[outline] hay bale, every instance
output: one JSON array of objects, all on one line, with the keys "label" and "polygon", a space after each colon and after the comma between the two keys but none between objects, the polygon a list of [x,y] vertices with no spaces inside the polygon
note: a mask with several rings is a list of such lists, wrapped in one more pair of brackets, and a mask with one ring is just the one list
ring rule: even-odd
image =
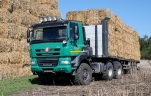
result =
[{"label": "hay bale", "polygon": [[2,64],[0,67],[0,80],[4,80],[12,78],[15,78],[23,76],[27,76],[32,75],[32,74],[31,70],[29,66],[22,67],[22,65],[20,64]]},{"label": "hay bale", "polygon": [[1,8],[0,11],[0,23],[6,23],[7,22],[7,18],[5,17],[7,17],[9,12],[8,11],[6,8]]},{"label": "hay bale", "polygon": [[7,19],[7,23],[13,23],[17,25],[21,24],[20,23],[19,14],[15,11],[11,13],[8,13],[8,16],[6,17]]},{"label": "hay bale", "polygon": [[0,38],[8,38],[8,31],[7,24],[5,23],[0,23],[0,35],[1,33]]},{"label": "hay bale", "polygon": [[23,26],[19,26],[18,29],[20,33],[21,38],[26,39],[27,39],[27,34],[26,36],[27,32],[26,34],[28,28]]},{"label": "hay bale", "polygon": [[25,44],[27,44],[27,40],[26,39],[22,39],[20,42],[20,47],[22,50],[22,52],[29,52],[29,48],[31,48]]},{"label": "hay bale", "polygon": [[8,53],[9,55],[8,59],[9,57],[9,63],[12,64],[21,64],[22,60],[22,57],[21,52],[17,51],[13,51]]},{"label": "hay bale", "polygon": [[[0,38],[0,52],[9,52],[11,49],[11,43],[10,39]],[[3,56],[3,55],[2,54],[2,56]]]},{"label": "hay bale", "polygon": [[30,14],[26,12],[21,12],[20,14],[21,24],[22,26],[29,27],[31,24],[31,19],[33,18],[30,18]]},{"label": "hay bale", "polygon": [[39,23],[39,18],[33,15],[30,15],[31,21],[31,25]]},{"label": "hay bale", "polygon": [[[8,59],[9,55],[8,52],[0,52],[0,64],[7,64],[9,63],[9,57]],[[0,65],[1,66],[3,65]]]},{"label": "hay bale", "polygon": [[22,51],[21,46],[19,39],[10,39],[11,41],[11,50],[14,51]]},{"label": "hay bale", "polygon": [[45,5],[49,5],[51,10],[55,10],[58,9],[58,0],[33,0],[33,2],[35,2],[39,4]]},{"label": "hay bale", "polygon": [[29,52],[22,52],[22,64],[25,65],[31,65],[31,60]]},{"label": "hay bale", "polygon": [[9,0],[0,0],[0,8],[8,8],[9,6],[8,7]]},{"label": "hay bale", "polygon": [[18,26],[13,23],[7,23],[7,32],[8,30],[7,34],[8,32],[8,37],[15,39],[20,39],[21,37],[21,33],[18,28]]},{"label": "hay bale", "polygon": [[71,11],[67,12],[66,17],[67,19],[69,17],[73,20],[82,21],[83,25],[92,25],[101,24],[101,21],[106,17],[112,18],[111,19],[111,20],[113,23],[113,25],[115,21],[115,17],[113,13],[110,9],[97,9],[99,10],[93,9],[87,9],[89,10],[81,11]]},{"label": "hay bale", "polygon": [[30,6],[31,2],[31,0],[20,0],[20,6],[22,11],[29,13]]}]

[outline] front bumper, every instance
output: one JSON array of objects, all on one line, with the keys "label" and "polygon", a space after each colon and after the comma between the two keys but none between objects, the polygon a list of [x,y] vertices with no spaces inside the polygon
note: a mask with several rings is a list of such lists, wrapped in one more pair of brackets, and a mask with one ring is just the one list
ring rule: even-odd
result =
[{"label": "front bumper", "polygon": [[45,73],[56,73],[60,72],[67,73],[71,73],[72,72],[72,68],[70,64],[66,65],[60,65],[53,67],[45,67],[35,66],[31,66],[31,70],[33,73],[37,73],[39,72],[42,73],[40,72]]}]

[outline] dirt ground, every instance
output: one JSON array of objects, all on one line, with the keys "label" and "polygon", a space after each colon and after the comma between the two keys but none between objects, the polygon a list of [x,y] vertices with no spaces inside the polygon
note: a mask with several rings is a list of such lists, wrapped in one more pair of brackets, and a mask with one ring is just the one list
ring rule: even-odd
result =
[{"label": "dirt ground", "polygon": [[110,81],[103,81],[105,80],[95,81],[91,82],[91,84],[86,86],[79,86],[71,85],[73,84],[69,81],[65,82],[61,82],[63,83],[62,85],[58,84],[50,85],[45,85],[47,86],[42,85],[39,87],[26,90],[16,93],[10,96],[151,96],[151,61],[145,60],[141,60],[140,64],[138,64],[138,67],[140,67],[140,70],[137,71],[137,73],[131,74],[124,74],[121,79],[114,79]]}]

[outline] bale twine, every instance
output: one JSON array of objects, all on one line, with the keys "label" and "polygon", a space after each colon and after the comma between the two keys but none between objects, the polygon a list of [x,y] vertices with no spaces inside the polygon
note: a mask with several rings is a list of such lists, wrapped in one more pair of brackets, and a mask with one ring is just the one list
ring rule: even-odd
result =
[{"label": "bale twine", "polygon": [[[0,52],[9,52],[11,48],[11,41],[9,39],[1,38],[0,39]],[[2,54],[1,56],[3,56]]]},{"label": "bale twine", "polygon": [[[8,59],[9,55],[8,52],[0,52],[0,64],[7,64],[9,63],[9,57]],[[0,66],[1,66],[2,65],[0,65]]]},{"label": "bale twine", "polygon": [[13,51],[8,53],[9,55],[9,63],[12,64],[21,64],[22,58],[21,52],[17,51]]}]

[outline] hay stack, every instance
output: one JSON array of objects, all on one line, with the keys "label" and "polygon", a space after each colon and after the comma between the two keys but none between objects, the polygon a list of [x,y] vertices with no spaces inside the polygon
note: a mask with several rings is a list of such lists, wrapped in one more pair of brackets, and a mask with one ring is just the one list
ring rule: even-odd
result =
[{"label": "hay stack", "polygon": [[[19,76],[30,75],[31,73],[29,65],[31,64],[30,59],[29,52],[29,48],[30,47],[26,46],[26,32],[29,26],[30,26],[33,24],[38,23],[39,19],[39,17],[48,16],[57,16],[59,20],[61,17],[61,15],[58,9],[58,0],[0,0],[0,35],[0,56],[1,54],[0,61],[0,80],[2,76],[3,75],[8,77],[15,76]],[[5,72],[1,72],[3,71],[1,69],[5,70]],[[24,68],[21,67],[24,65]]]},{"label": "hay stack", "polygon": [[121,21],[120,17],[114,15],[114,14],[111,10],[107,9],[93,10],[95,9],[87,9],[89,10],[81,11],[69,11],[66,16],[66,18],[71,18],[73,20],[82,21],[82,24],[85,25],[94,25],[101,24],[102,19],[104,19],[106,17],[110,17],[110,19],[108,23],[108,52],[109,56],[119,57],[123,58],[128,59],[140,60],[140,52],[139,45],[140,47],[138,40],[138,34],[135,34],[138,32],[134,32],[134,30],[128,25]]}]

